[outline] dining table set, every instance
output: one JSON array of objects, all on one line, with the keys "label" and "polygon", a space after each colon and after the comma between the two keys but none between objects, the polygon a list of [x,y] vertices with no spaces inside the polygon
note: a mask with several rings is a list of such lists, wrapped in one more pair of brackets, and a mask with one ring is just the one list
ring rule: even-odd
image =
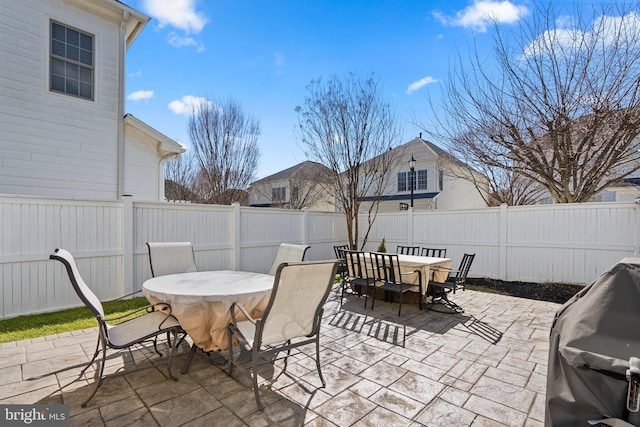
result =
[{"label": "dining table set", "polygon": [[[172,308],[172,313],[178,320],[181,326],[191,339],[196,347],[206,352],[228,350],[228,325],[231,320],[230,308],[233,303],[241,303],[253,318],[260,318],[268,302],[274,282],[274,275],[244,271],[219,270],[217,271],[196,271],[164,275],[151,278],[145,281],[142,286],[142,291],[150,303],[168,303]],[[427,292],[429,280],[444,281],[451,266],[451,259],[399,254],[400,268],[420,271],[423,278],[423,297]],[[407,280],[414,280],[418,291],[417,275]]]}]

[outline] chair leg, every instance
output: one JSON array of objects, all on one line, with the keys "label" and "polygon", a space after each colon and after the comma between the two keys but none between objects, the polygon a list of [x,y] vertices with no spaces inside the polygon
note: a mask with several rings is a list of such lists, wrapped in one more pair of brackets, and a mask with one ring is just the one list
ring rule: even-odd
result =
[{"label": "chair leg", "polygon": [[320,333],[317,333],[316,336],[316,364],[318,372],[319,377],[321,381],[323,387],[326,387],[326,383],[324,379],[321,371],[320,358],[319,334]]},{"label": "chair leg", "polygon": [[252,373],[252,377],[255,397],[258,409],[263,412],[264,408],[261,402],[259,394],[258,382],[257,377],[258,377],[257,370],[258,366],[257,365],[258,354],[254,346],[252,350],[252,368],[251,366]]},{"label": "chair leg", "polygon": [[101,344],[100,335],[96,344],[96,349],[92,358],[89,362],[82,370],[80,373],[80,375],[84,374],[84,373],[88,368],[88,367],[92,365],[92,364],[95,360],[97,356],[100,352],[100,342]]},{"label": "chair leg", "polygon": [[[186,374],[188,372],[190,365],[191,364],[196,351],[197,351],[197,347],[195,343],[193,343],[190,349],[189,356],[188,354],[187,359],[185,362],[181,371],[182,374]],[[177,341],[177,336],[173,338],[176,340],[176,347],[177,347],[179,343]]]},{"label": "chair leg", "polygon": [[[172,367],[172,361],[174,353],[179,344],[179,342],[177,338],[177,333],[178,332],[174,331],[172,333],[174,337],[174,339],[175,345],[171,345],[170,348],[169,356],[168,361],[168,365],[167,367],[169,376],[175,381],[179,379],[173,375],[171,367]],[[170,339],[169,342],[170,344]]]},{"label": "chair leg", "polygon": [[229,327],[227,331],[228,341],[228,375],[230,376],[232,375],[233,365],[233,357],[232,336],[232,332],[230,328]]},{"label": "chair leg", "polygon": [[102,357],[98,374],[98,378],[95,383],[94,387],[90,395],[80,406],[84,408],[88,403],[95,395],[98,389],[101,385],[103,380],[103,375],[106,358],[106,350],[107,352],[106,343],[106,339],[100,333],[100,339],[102,350]]}]

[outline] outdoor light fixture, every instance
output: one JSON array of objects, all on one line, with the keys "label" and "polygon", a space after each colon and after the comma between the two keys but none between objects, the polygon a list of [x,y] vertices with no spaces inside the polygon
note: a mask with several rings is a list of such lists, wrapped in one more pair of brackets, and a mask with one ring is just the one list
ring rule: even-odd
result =
[{"label": "outdoor light fixture", "polygon": [[414,206],[414,182],[415,164],[415,160],[412,154],[410,161],[407,163],[409,163],[410,171],[410,207],[413,208]]}]

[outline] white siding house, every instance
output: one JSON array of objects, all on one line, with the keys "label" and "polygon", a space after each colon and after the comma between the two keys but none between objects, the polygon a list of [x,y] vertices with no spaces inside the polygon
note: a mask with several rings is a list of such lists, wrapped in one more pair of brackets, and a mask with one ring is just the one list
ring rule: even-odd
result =
[{"label": "white siding house", "polygon": [[150,18],[115,0],[5,0],[0,3],[0,150],[0,193],[56,196],[98,199],[116,199],[127,192],[139,200],[164,200],[164,187],[157,184],[163,166],[161,158],[177,157],[185,149],[134,118],[125,126],[124,102],[125,52]]},{"label": "white siding house", "polygon": [[[411,191],[410,180],[411,174],[409,161],[412,157],[415,161],[414,168],[414,181],[413,202],[414,210],[457,209],[466,209],[487,207],[485,200],[473,183],[462,177],[467,171],[460,162],[450,160],[450,158],[443,150],[432,143],[424,140],[420,137],[393,149],[395,162],[390,171],[386,187],[380,198],[379,212],[392,212],[409,208],[411,204]],[[373,199],[373,194],[369,194],[364,200],[361,209],[367,209],[369,201]],[[487,180],[478,174],[476,179]]]}]

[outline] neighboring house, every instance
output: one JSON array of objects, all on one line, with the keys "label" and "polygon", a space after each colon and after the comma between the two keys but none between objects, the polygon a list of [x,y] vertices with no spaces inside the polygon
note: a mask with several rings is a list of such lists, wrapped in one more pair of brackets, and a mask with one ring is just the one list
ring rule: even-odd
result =
[{"label": "neighboring house", "polygon": [[[414,210],[454,209],[479,208],[487,206],[485,200],[471,181],[462,177],[472,173],[477,181],[487,182],[485,194],[488,189],[488,183],[486,178],[476,172],[471,172],[468,167],[431,142],[424,140],[420,137],[395,148],[391,152],[395,159],[395,163],[390,172],[386,188],[380,197],[379,212],[390,212],[407,209],[411,206],[411,174],[409,161],[413,157],[415,161],[413,177],[413,200]],[[360,211],[365,212],[368,207],[367,203],[374,199],[375,195],[371,194],[364,198]]]},{"label": "neighboring house", "polygon": [[182,146],[131,115],[125,115],[125,53],[150,18],[115,0],[6,0],[0,3],[0,24],[2,31],[0,74],[0,193],[100,199],[118,199],[124,194],[131,194],[135,200],[164,201],[164,162],[177,159],[184,150]]},{"label": "neighboring house", "polygon": [[254,182],[249,186],[249,206],[264,207],[275,207],[293,209],[300,209],[304,207],[317,211],[335,211],[333,188],[330,181],[331,171],[323,165],[315,162],[305,161],[294,166]]}]

